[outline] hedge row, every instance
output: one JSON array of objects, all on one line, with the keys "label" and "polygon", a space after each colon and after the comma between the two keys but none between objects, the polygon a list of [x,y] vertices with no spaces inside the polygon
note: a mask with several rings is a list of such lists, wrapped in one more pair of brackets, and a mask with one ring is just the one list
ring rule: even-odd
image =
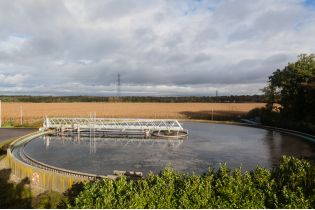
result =
[{"label": "hedge row", "polygon": [[177,172],[170,168],[167,168],[159,174],[155,175],[151,173],[144,179],[133,181],[128,181],[123,177],[115,181],[108,179],[85,183],[81,187],[76,186],[68,192],[68,199],[60,206],[67,208],[178,208],[315,208],[315,171],[314,167],[310,162],[292,157],[283,157],[279,165],[271,170],[259,167],[250,172],[242,172],[241,169],[229,169],[225,164],[221,164],[218,170],[209,169],[204,175],[186,174]]}]

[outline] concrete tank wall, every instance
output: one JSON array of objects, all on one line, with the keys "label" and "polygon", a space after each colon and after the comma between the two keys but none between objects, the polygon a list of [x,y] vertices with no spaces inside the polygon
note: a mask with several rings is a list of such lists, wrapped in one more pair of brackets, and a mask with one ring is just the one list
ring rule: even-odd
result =
[{"label": "concrete tank wall", "polygon": [[59,192],[63,192],[70,188],[74,183],[83,181],[88,179],[84,177],[62,174],[55,171],[51,171],[38,168],[30,165],[18,159],[13,155],[11,150],[13,145],[22,141],[29,140],[37,137],[44,134],[42,132],[38,132],[20,138],[11,143],[10,147],[7,151],[6,162],[7,166],[12,169],[12,174],[16,176],[21,179],[28,178],[32,187],[41,188],[45,190],[50,190]]}]

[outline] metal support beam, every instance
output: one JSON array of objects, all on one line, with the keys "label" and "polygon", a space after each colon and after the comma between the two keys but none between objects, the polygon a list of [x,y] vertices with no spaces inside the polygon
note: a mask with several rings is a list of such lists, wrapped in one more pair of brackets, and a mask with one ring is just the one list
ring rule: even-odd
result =
[{"label": "metal support beam", "polygon": [[72,129],[74,125],[74,127],[80,127],[81,131],[85,129],[95,129],[99,131],[101,130],[106,131],[114,131],[112,130],[123,131],[133,130],[142,131],[147,131],[145,130],[154,131],[166,130],[169,131],[183,131],[184,129],[177,120],[171,119],[142,119],[120,118],[98,118],[92,117],[90,118],[46,118],[43,125],[44,129],[55,129],[59,128],[68,129]]}]

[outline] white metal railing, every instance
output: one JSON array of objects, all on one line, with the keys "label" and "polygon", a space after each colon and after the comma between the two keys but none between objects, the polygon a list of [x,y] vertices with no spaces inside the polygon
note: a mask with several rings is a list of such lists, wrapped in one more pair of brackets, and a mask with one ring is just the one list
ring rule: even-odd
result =
[{"label": "white metal railing", "polygon": [[83,129],[89,129],[91,128],[109,130],[152,130],[163,130],[176,131],[180,131],[184,130],[178,121],[174,119],[142,119],[120,118],[45,118],[43,126],[45,130],[46,129],[55,128],[74,129],[78,128]]}]

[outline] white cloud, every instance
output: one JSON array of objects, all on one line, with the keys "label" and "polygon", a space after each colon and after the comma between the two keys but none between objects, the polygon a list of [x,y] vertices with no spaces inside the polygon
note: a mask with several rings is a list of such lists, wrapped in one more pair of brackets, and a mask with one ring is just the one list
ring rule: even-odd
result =
[{"label": "white cloud", "polygon": [[254,1],[249,0],[235,1],[193,1],[187,0],[169,1],[159,0],[153,1],[141,0],[125,1],[121,0],[93,1],[84,1],[59,0],[54,2],[30,1],[0,1],[0,23],[2,27],[0,34],[0,73],[3,81],[15,75],[24,75],[20,82],[3,83],[0,91],[8,93],[24,90],[29,93],[48,92],[61,94],[65,93],[102,95],[107,94],[115,94],[115,84],[117,73],[122,74],[123,93],[145,95],[191,94],[206,95],[216,89],[225,94],[247,94],[259,93],[259,89],[264,86],[268,76],[275,70],[296,59],[298,54],[315,52],[315,35],[315,12],[297,0],[279,1],[264,0]]},{"label": "white cloud", "polygon": [[5,40],[0,41],[0,52],[5,53],[12,54],[20,50],[27,41],[28,39],[24,37],[12,36],[10,36]]},{"label": "white cloud", "polygon": [[25,79],[28,77],[26,76],[21,74],[9,75],[0,74],[0,87],[4,85],[21,85]]}]

